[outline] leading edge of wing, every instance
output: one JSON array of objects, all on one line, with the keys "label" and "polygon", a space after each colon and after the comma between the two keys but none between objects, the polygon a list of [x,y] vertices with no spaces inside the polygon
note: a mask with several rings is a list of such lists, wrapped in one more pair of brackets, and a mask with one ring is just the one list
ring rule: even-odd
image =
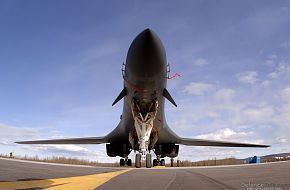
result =
[{"label": "leading edge of wing", "polygon": [[14,143],[23,144],[98,144],[107,143],[107,139],[104,137],[87,137],[85,138],[77,138],[59,139],[44,140],[26,141],[22,141],[16,142]]},{"label": "leading edge of wing", "polygon": [[179,138],[179,140],[177,144],[187,145],[192,146],[210,146],[227,147],[257,147],[266,148],[271,146],[269,145],[253,144],[243,143],[231,142],[223,141],[207,140],[199,139],[183,138]]}]

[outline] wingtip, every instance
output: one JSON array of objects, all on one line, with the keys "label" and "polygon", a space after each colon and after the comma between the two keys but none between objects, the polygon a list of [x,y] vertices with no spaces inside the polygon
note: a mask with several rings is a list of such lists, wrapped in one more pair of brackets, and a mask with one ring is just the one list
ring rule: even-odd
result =
[{"label": "wingtip", "polygon": [[254,144],[253,148],[254,147],[262,148],[266,148],[271,147],[271,145],[267,145],[259,144]]},{"label": "wingtip", "polygon": [[13,143],[20,144],[30,144],[32,142],[30,141],[18,141]]},{"label": "wingtip", "polygon": [[271,145],[265,144],[255,144],[259,147],[266,148],[271,147]]}]

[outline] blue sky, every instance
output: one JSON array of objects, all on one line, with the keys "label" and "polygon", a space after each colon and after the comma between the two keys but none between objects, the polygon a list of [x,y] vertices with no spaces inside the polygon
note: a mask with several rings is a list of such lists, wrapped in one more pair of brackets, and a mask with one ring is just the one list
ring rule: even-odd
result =
[{"label": "blue sky", "polygon": [[122,108],[122,102],[111,108],[111,104],[122,88],[121,67],[130,44],[137,34],[148,27],[157,33],[165,46],[172,73],[178,72],[182,77],[168,81],[168,88],[178,104],[178,109],[167,103],[166,108],[167,119],[170,126],[179,136],[246,142],[272,144],[270,149],[188,147],[182,146],[178,159],[198,160],[216,157],[221,158],[232,156],[243,157],[290,151],[289,145],[290,119],[290,3],[286,1],[141,1],[125,1],[119,2],[103,1],[29,1],[0,1],[0,153],[14,152],[20,155],[24,154],[45,156],[58,155],[72,156],[104,162],[118,160],[106,157],[105,145],[77,146],[73,145],[57,146],[33,146],[15,145],[13,141],[33,139],[101,136],[106,134],[117,126]]}]

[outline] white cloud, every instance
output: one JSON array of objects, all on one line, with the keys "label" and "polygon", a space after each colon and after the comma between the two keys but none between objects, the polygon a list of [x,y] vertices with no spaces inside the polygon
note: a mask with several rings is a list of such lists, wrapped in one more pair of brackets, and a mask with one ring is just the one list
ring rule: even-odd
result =
[{"label": "white cloud", "polygon": [[284,61],[286,60],[282,61],[281,61],[275,69],[276,70],[272,72],[267,76],[272,79],[276,79],[280,77],[286,76],[287,77],[290,73],[290,65],[289,61]]},{"label": "white cloud", "polygon": [[49,151],[53,151],[70,152],[78,152],[80,154],[91,152],[86,148],[82,147],[78,145],[72,145],[68,144],[66,145],[28,145],[31,146],[34,150]]},{"label": "white cloud", "polygon": [[[106,153],[105,147],[102,143],[102,145],[94,145],[93,149],[89,148],[92,146],[82,145],[83,146],[75,145],[22,145],[20,146],[24,151],[25,154],[32,155],[37,155],[42,158],[54,156],[62,156],[74,158],[83,159],[92,161],[96,161],[105,163],[110,162],[116,162],[120,159],[116,157],[114,158],[108,157]],[[21,151],[16,151],[19,152]]]},{"label": "white cloud", "polygon": [[216,158],[217,159],[233,157],[234,156],[235,157],[241,153],[241,151],[237,149],[233,148],[229,148],[213,147],[201,147],[195,146],[197,147],[190,146],[186,146],[180,145],[179,159],[186,160],[192,160],[197,161],[201,160],[212,159]]},{"label": "white cloud", "polygon": [[228,88],[223,88],[225,89],[221,89],[217,91],[214,95],[215,98],[221,100],[229,100],[233,98],[235,94],[235,90]]},{"label": "white cloud", "polygon": [[277,59],[277,55],[273,54],[269,56],[269,59]]},{"label": "white cloud", "polygon": [[277,142],[280,144],[284,144],[288,142],[288,139],[286,138],[277,138]]},{"label": "white cloud", "polygon": [[212,140],[223,141],[236,142],[243,143],[262,144],[264,143],[264,140],[260,139],[257,139],[255,134],[251,131],[246,132],[242,131],[236,131],[232,129],[228,128],[223,128],[211,133],[196,136],[196,138],[203,139]]},{"label": "white cloud", "polygon": [[[183,136],[190,137],[200,134],[196,138],[219,140],[238,142],[262,144],[270,144],[273,148],[253,150],[251,153],[248,149],[239,149],[240,153],[234,153],[233,156],[242,157],[246,157],[252,154],[263,155],[272,152],[279,152],[283,147],[287,152],[289,149],[289,141],[286,134],[290,133],[290,86],[286,87],[281,90],[275,89],[276,99],[272,95],[270,100],[263,98],[268,95],[264,92],[276,87],[274,85],[267,88],[255,88],[256,91],[254,95],[244,89],[239,89],[239,93],[233,93],[229,90],[222,89],[214,91],[207,102],[196,102],[193,107],[188,103],[183,109],[182,115],[176,114],[173,122],[169,122],[175,131]],[[202,149],[182,147],[180,154],[181,159],[187,159],[196,160],[197,158],[190,158],[190,154],[198,155],[199,159],[212,158],[219,154],[214,154],[213,151],[218,151],[222,152],[219,158],[231,156],[231,152],[225,148],[214,148],[202,147]],[[232,100],[228,102],[222,101],[216,97],[228,97]],[[204,130],[215,130],[213,133],[203,134]],[[213,113],[214,117],[209,117],[207,113]],[[277,146],[277,142],[284,146]],[[186,129],[182,128],[186,125]],[[192,100],[187,101],[192,103]],[[179,122],[182,118],[182,123]]]},{"label": "white cloud", "polygon": [[247,72],[237,74],[236,76],[240,82],[244,83],[255,84],[258,80],[258,73],[255,71],[245,71]]},{"label": "white cloud", "polygon": [[191,82],[191,83],[185,86],[184,88],[184,92],[185,92],[189,94],[196,95],[202,95],[207,92],[211,91],[215,88],[214,87],[212,84],[199,82]]},{"label": "white cloud", "polygon": [[252,133],[250,132],[238,132],[233,130],[229,128],[224,128],[226,129],[221,129],[215,132],[201,135],[197,136],[196,137],[196,138],[212,140],[239,140],[252,136]]},{"label": "white cloud", "polygon": [[281,91],[281,96],[283,99],[284,100],[287,102],[290,102],[290,86],[285,88]]},{"label": "white cloud", "polygon": [[279,76],[277,72],[270,72],[272,73],[268,74],[268,77],[272,79],[275,79],[279,77],[277,76]]},{"label": "white cloud", "polygon": [[12,144],[16,141],[21,139],[30,138],[35,138],[37,134],[38,130],[36,129],[24,127],[22,128],[11,126],[3,124],[0,124],[0,144]]},{"label": "white cloud", "polygon": [[61,131],[56,130],[52,130],[51,132],[50,130],[50,137],[55,139],[58,138],[65,138],[63,134],[62,135]]},{"label": "white cloud", "polygon": [[[93,151],[87,148],[77,145],[68,145],[70,144],[64,145],[33,145],[15,144],[14,141],[30,140],[39,139],[39,133],[37,129],[29,128],[23,128],[11,126],[3,124],[0,124],[0,141],[1,149],[0,153],[7,153],[7,151],[15,150],[18,154],[22,152],[26,154],[31,155],[35,154],[41,157],[44,155],[57,156],[76,156],[80,158],[90,157],[94,158],[92,160],[98,159],[98,161],[105,161],[104,157],[106,157],[106,152],[99,152]],[[60,131],[54,131],[49,132],[55,138],[61,138],[59,137],[66,138]]]},{"label": "white cloud", "polygon": [[275,63],[278,57],[277,55],[273,54],[272,55],[271,54],[265,62],[266,65],[273,66]]},{"label": "white cloud", "polygon": [[193,63],[193,65],[198,66],[204,66],[209,64],[209,63],[206,59],[202,58],[198,58],[200,59],[196,59]]},{"label": "white cloud", "polygon": [[262,105],[264,106],[258,106],[250,108],[247,108],[241,111],[241,117],[250,122],[259,122],[268,121],[275,116],[275,110],[272,106],[266,105]]},{"label": "white cloud", "polygon": [[270,86],[271,82],[268,80],[266,80],[261,83],[261,84],[263,87],[267,87]]}]

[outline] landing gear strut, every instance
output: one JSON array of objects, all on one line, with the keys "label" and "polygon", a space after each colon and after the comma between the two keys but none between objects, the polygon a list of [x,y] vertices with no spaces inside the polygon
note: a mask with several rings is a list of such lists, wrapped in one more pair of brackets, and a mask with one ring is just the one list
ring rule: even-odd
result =
[{"label": "landing gear strut", "polygon": [[171,164],[170,164],[172,168],[174,165],[174,159],[172,157],[170,161],[171,161]]},{"label": "landing gear strut", "polygon": [[177,167],[180,167],[180,160],[177,160]]},{"label": "landing gear strut", "polygon": [[134,124],[135,128],[138,138],[139,149],[137,155],[136,153],[135,164],[136,168],[140,168],[141,166],[141,158],[146,161],[146,167],[151,169],[152,165],[152,159],[149,148],[150,138],[151,133],[153,126],[153,122],[156,116],[158,108],[158,104],[157,100],[153,100],[151,103],[147,104],[143,102],[144,103],[141,103],[135,99],[132,101],[131,108],[132,113],[134,120]]}]

